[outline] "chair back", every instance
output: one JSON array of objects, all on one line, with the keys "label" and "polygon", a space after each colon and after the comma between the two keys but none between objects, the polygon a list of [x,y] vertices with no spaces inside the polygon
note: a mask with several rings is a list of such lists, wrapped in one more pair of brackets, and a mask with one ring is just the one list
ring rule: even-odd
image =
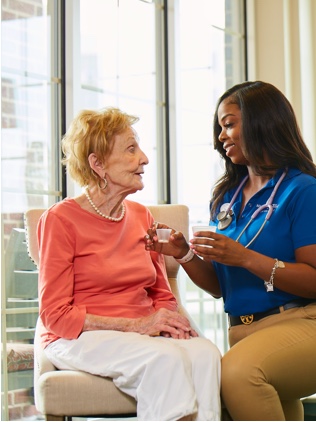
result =
[{"label": "chair back", "polygon": [[25,212],[24,217],[25,231],[27,246],[28,253],[33,262],[38,266],[39,264],[39,251],[37,237],[37,227],[39,219],[46,209],[40,208],[42,209],[31,209]]},{"label": "chair back", "polygon": [[[148,207],[154,218],[158,222],[164,223],[178,231],[181,231],[188,239],[189,217],[189,210],[187,206],[174,204],[169,205],[153,205]],[[33,262],[38,266],[39,262],[39,254],[37,238],[37,228],[38,222],[45,209],[41,208],[39,209],[31,209],[26,212],[24,218],[25,221],[26,237],[28,253]],[[165,256],[166,267],[168,278],[172,285],[171,288],[176,290],[177,298],[178,298],[178,290],[175,279],[177,276],[180,264],[171,257]]]},{"label": "chair back", "polygon": [[[155,221],[163,223],[176,230],[182,232],[187,240],[189,233],[189,210],[186,205],[170,204],[165,204],[163,205],[156,205],[148,206],[148,208],[151,212],[155,220]],[[178,288],[177,277],[180,265],[174,258],[169,256],[165,256],[165,260],[167,273],[171,289],[176,298],[180,306],[182,307],[180,294]],[[186,313],[183,308],[180,312]]]}]

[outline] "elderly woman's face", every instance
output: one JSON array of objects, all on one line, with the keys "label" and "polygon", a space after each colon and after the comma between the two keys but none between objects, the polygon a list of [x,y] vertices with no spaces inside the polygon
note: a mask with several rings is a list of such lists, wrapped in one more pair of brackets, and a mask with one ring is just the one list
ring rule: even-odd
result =
[{"label": "elderly woman's face", "polygon": [[120,134],[115,136],[113,140],[113,148],[111,153],[105,163],[106,178],[109,185],[109,187],[117,188],[121,193],[133,193],[144,188],[142,177],[143,172],[144,174],[144,166],[148,164],[148,159],[144,152],[140,148],[137,137],[136,131],[131,127],[130,127]]}]

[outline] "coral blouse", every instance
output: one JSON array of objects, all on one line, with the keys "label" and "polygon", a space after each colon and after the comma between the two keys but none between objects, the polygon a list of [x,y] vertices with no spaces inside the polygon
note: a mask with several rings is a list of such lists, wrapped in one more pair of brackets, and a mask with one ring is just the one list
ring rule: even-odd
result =
[{"label": "coral blouse", "polygon": [[169,285],[163,255],[146,251],[143,238],[154,220],[148,209],[142,205],[128,200],[124,201],[126,212],[122,221],[118,222],[111,221],[82,209],[75,200],[67,198],[48,209],[41,218],[38,227],[38,238],[40,255],[39,276],[39,303],[42,326],[41,333],[43,348],[59,338],[76,339],[81,333],[87,313],[101,316],[135,318],[150,315],[160,308],[166,308],[170,310],[177,310],[177,304]]}]

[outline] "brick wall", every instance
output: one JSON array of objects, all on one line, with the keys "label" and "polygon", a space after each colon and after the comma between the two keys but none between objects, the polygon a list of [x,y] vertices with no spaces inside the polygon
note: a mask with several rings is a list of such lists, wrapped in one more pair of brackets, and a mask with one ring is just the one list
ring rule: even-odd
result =
[{"label": "brick wall", "polygon": [[12,229],[15,228],[24,228],[23,213],[14,213],[12,214],[8,213],[4,213],[3,215],[2,213],[3,225],[3,231],[4,249],[5,251]]},{"label": "brick wall", "polygon": [[3,21],[13,19],[25,18],[37,16],[41,16],[43,13],[42,0],[1,0],[2,18]]},{"label": "brick wall", "polygon": [[36,409],[34,403],[33,393],[33,389],[20,389],[18,390],[10,391],[8,395],[9,411],[9,421],[31,418],[34,420],[44,419],[40,413]]}]

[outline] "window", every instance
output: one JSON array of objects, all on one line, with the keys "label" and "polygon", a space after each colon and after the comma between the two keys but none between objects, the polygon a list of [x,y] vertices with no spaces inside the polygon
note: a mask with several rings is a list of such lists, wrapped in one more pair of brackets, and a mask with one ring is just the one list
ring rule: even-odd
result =
[{"label": "window", "polygon": [[[2,304],[2,340],[4,352],[2,382],[3,399],[2,404],[2,421],[18,415],[32,407],[32,399],[29,394],[33,385],[32,362],[20,362],[20,366],[12,365],[12,359],[17,359],[16,351],[25,346],[25,356],[29,356],[29,343],[32,343],[38,311],[36,268],[27,255],[24,230],[23,215],[28,208],[49,206],[61,199],[61,174],[59,144],[61,133],[61,74],[60,47],[61,21],[59,1],[21,0],[17,2],[1,2],[2,18],[1,72],[2,92],[1,164],[2,218]],[[14,405],[14,392],[18,389],[25,389],[25,402]],[[10,406],[10,417],[8,409],[8,389],[13,401]]]},{"label": "window", "polygon": [[78,110],[85,108],[99,109],[109,106],[115,106],[128,113],[139,116],[140,120],[135,127],[139,135],[141,146],[148,156],[150,163],[145,170],[144,181],[146,189],[135,194],[133,198],[145,204],[157,202],[161,174],[158,170],[160,157],[157,151],[163,143],[157,141],[162,139],[157,135],[162,129],[162,118],[164,111],[164,102],[161,91],[162,75],[161,63],[163,62],[162,51],[158,34],[162,34],[162,10],[158,4],[136,0],[80,0],[80,27],[78,36],[80,40],[79,53],[80,70],[78,77],[81,86],[73,87],[79,100],[76,106]]}]

